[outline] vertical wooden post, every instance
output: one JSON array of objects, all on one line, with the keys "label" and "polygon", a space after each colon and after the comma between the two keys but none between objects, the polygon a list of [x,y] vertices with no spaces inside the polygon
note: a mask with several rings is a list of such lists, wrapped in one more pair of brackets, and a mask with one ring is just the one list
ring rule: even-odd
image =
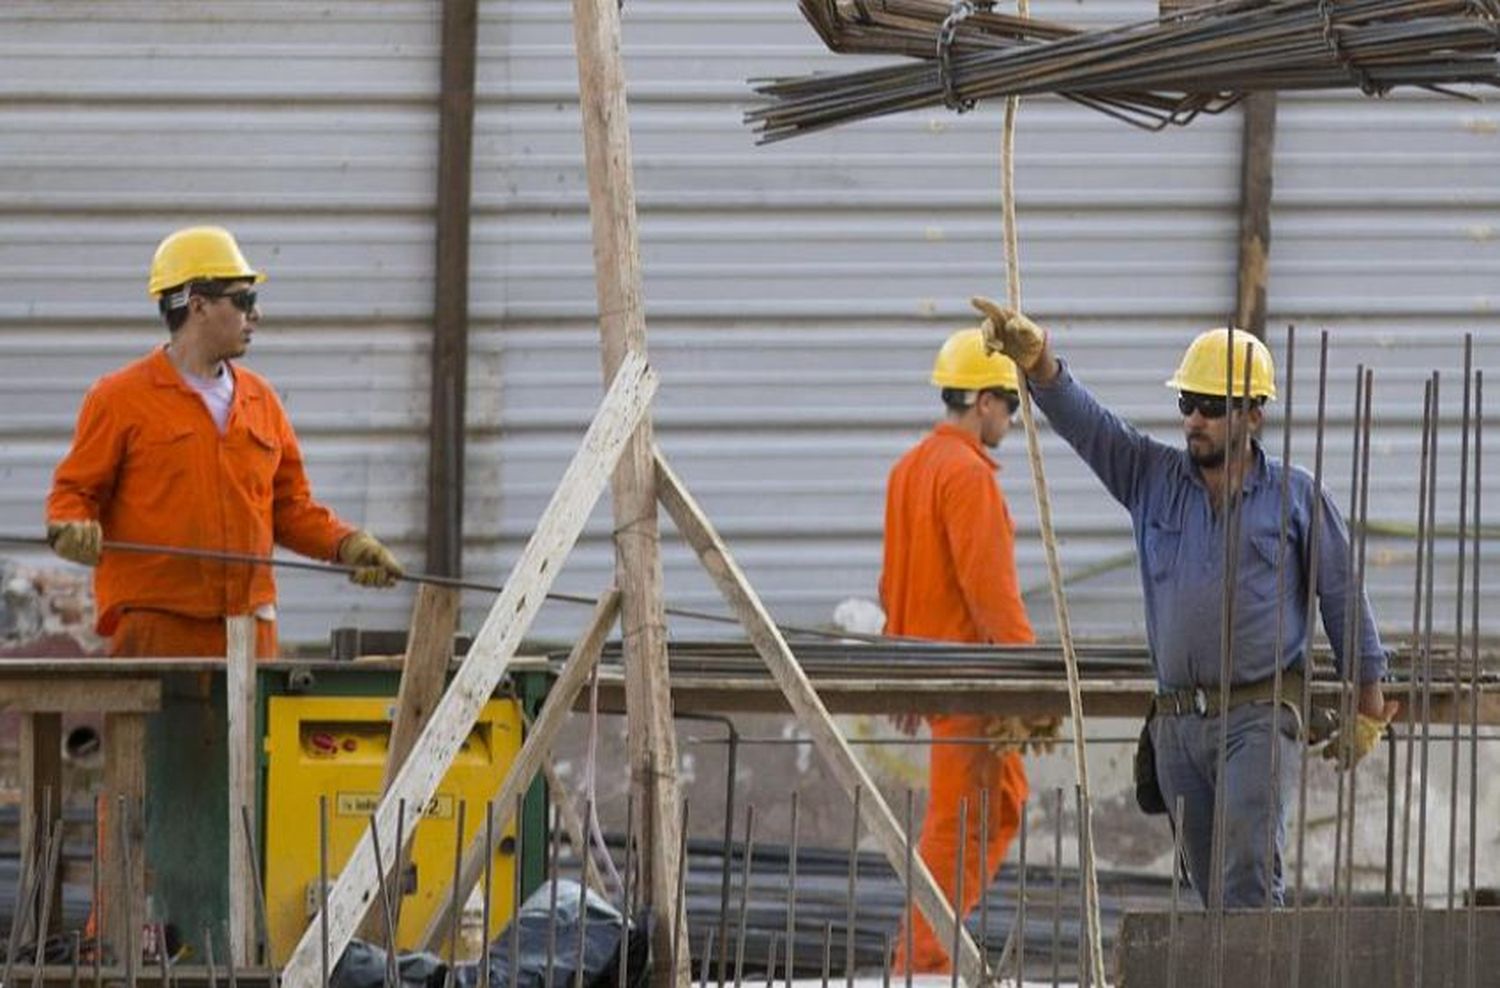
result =
[{"label": "vertical wooden post", "polygon": [[439,112],[439,132],[436,237],[435,304],[431,369],[427,567],[429,572],[456,577],[461,575],[467,367],[471,177],[477,30],[477,0],[443,0]]},{"label": "vertical wooden post", "polygon": [[[107,800],[105,819],[112,827],[104,837],[106,867],[101,879],[106,940],[121,957],[131,944],[139,942],[139,927],[131,930],[131,923],[141,924],[145,917],[145,871],[144,816],[146,723],[144,715],[136,713],[106,714],[104,724],[104,783]],[[120,855],[124,842],[129,844],[130,874],[126,876]],[[121,818],[120,801],[123,797],[127,811],[125,818]]]},{"label": "vertical wooden post", "polygon": [[[622,626],[632,787],[642,814],[642,869],[647,897],[655,918],[654,983],[660,986],[686,976],[686,963],[674,971],[669,942],[674,918],[679,818],[676,745],[671,715],[656,486],[653,463],[654,428],[648,415],[627,445],[612,479],[617,585],[623,594]],[[617,0],[573,0],[572,10],[596,272],[596,290],[606,382],[628,351],[646,356],[646,334],[625,78],[621,53],[620,14]]]},{"label": "vertical wooden post", "polygon": [[256,768],[258,752],[256,726],[255,619],[249,615],[226,618],[227,645],[226,698],[228,759],[228,873],[229,949],[236,965],[255,964],[256,925],[255,884],[250,850],[242,821],[242,807],[248,810],[252,822],[258,819],[256,800]]},{"label": "vertical wooden post", "polygon": [[[22,860],[35,859],[49,820],[59,820],[62,812],[61,715],[56,713],[23,712],[20,717],[19,764],[22,803],[20,807],[21,849]],[[50,913],[53,925],[60,921],[62,881],[60,875],[54,885]],[[32,932],[39,941],[46,939],[47,931]]]},{"label": "vertical wooden post", "polygon": [[1277,99],[1275,91],[1249,93],[1243,101],[1243,126],[1238,274],[1234,326],[1264,341],[1265,333],[1270,237],[1270,219],[1273,177],[1273,160]]}]

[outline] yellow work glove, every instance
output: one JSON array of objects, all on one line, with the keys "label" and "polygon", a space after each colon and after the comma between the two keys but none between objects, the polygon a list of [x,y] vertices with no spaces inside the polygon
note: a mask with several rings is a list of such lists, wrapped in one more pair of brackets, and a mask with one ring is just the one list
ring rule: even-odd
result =
[{"label": "yellow work glove", "polygon": [[103,537],[100,523],[92,520],[49,523],[47,529],[47,540],[54,552],[63,559],[89,566],[96,566],[100,562]]},{"label": "yellow work glove", "polygon": [[1051,752],[1062,718],[1054,716],[992,716],[987,718],[982,729],[984,736],[991,740],[990,749],[995,755],[1011,751],[1045,753]]},{"label": "yellow work glove", "polygon": [[390,587],[404,574],[404,570],[392,553],[372,535],[363,531],[356,531],[345,538],[340,545],[338,554],[340,562],[357,568],[350,576],[351,582],[368,587]]},{"label": "yellow work glove", "polygon": [[1361,712],[1356,714],[1353,732],[1346,732],[1342,723],[1322,751],[1323,758],[1333,762],[1339,770],[1347,770],[1356,765],[1375,748],[1397,711],[1398,705],[1393,701],[1387,703],[1381,717],[1375,717]]},{"label": "yellow work glove", "polygon": [[984,318],[982,330],[987,349],[993,352],[1000,352],[1011,358],[1023,372],[1031,372],[1043,354],[1047,338],[1045,331],[1018,310],[1006,308],[986,297],[976,296],[970,299],[971,304]]}]

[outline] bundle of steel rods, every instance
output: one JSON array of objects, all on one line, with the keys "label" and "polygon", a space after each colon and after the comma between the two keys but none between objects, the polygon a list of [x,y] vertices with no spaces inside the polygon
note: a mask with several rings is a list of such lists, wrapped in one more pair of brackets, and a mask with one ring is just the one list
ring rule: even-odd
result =
[{"label": "bundle of steel rods", "polygon": [[979,101],[1015,95],[1058,94],[1153,130],[1232,105],[1244,91],[1354,88],[1380,95],[1399,85],[1439,90],[1453,84],[1500,84],[1498,0],[1228,0],[1116,28],[1086,32],[984,12],[950,20],[947,5],[936,0],[854,0],[850,10],[831,0],[800,0],[803,13],[832,50],[843,52],[892,52],[924,60],[845,74],[823,74],[771,80],[755,86],[766,103],[747,112],[746,120],[766,143],[863,119],[939,105],[961,110]]}]

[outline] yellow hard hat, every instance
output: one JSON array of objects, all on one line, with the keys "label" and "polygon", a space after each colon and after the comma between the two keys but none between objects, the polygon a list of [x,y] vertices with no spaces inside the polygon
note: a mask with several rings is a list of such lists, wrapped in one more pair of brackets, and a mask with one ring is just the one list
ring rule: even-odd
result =
[{"label": "yellow hard hat", "polygon": [[150,267],[147,292],[153,297],[159,297],[167,290],[193,281],[250,279],[255,283],[263,282],[267,277],[249,266],[232,234],[226,229],[216,226],[196,226],[177,230],[166,237],[157,248]]},{"label": "yellow hard hat", "polygon": [[937,387],[976,391],[991,388],[1001,388],[1019,392],[1018,372],[1011,359],[1001,354],[987,353],[981,328],[975,327],[954,332],[947,339],[936,356],[930,382]]},{"label": "yellow hard hat", "polygon": [[1211,395],[1240,397],[1244,395],[1245,349],[1248,344],[1251,352],[1249,397],[1274,399],[1276,395],[1275,374],[1272,356],[1265,344],[1247,331],[1237,330],[1233,333],[1234,359],[1230,385],[1226,387],[1226,349],[1230,344],[1230,330],[1222,327],[1203,332],[1188,346],[1175,373],[1165,384],[1177,390]]}]

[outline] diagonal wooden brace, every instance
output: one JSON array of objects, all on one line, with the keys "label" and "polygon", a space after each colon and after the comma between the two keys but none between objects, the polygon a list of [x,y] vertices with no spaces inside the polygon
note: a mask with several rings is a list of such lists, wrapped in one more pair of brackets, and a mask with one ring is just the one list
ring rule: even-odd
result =
[{"label": "diagonal wooden brace", "polygon": [[[659,498],[734,612],[785,696],[800,725],[811,735],[818,749],[851,801],[857,788],[863,795],[859,805],[864,824],[875,837],[896,874],[904,874],[908,839],[871,778],[854,755],[769,613],[709,520],[657,448],[655,458]],[[943,944],[953,942],[956,914],[920,857],[915,857],[913,880],[915,901]],[[986,982],[984,960],[971,936],[964,930],[957,967],[966,983],[977,988]]]},{"label": "diagonal wooden brace", "polygon": [[[586,631],[574,645],[547,698],[491,802],[495,811],[494,839],[498,847],[504,827],[513,819],[516,798],[527,790],[546,759],[557,733],[567,720],[574,701],[597,664],[606,639],[619,614],[621,597],[618,590],[611,588],[600,598]],[[460,901],[465,901],[481,876],[486,858],[495,852],[496,846],[486,846],[484,831],[481,827],[463,855],[460,873]],[[453,894],[450,886],[437,895],[435,901],[442,904],[437,908],[423,934],[421,942],[425,949],[435,949],[453,920],[452,910]]]},{"label": "diagonal wooden brace", "polygon": [[[627,353],[588,431],[468,653],[403,766],[384,794],[374,817],[380,832],[394,835],[400,806],[406,808],[402,831],[409,843],[419,818],[502,677],[601,494],[628,439],[646,417],[658,383],[655,375],[640,355]],[[335,964],[377,896],[379,863],[375,859],[372,837],[367,828],[327,898],[328,957]],[[306,930],[283,971],[285,988],[316,988],[321,978],[320,916]]]}]

